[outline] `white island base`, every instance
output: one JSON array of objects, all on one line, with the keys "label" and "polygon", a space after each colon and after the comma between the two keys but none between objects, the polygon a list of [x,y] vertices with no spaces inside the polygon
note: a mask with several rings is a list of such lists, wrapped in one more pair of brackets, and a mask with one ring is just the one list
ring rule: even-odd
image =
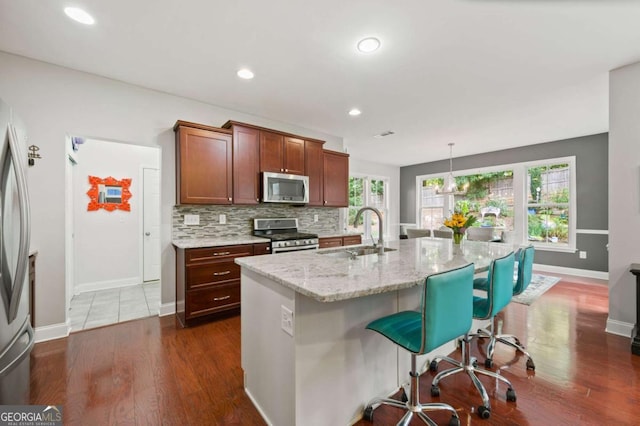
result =
[{"label": "white island base", "polygon": [[[379,334],[364,328],[370,321],[399,311],[418,308],[421,286],[334,302],[319,302],[243,267],[241,281],[242,314],[241,319],[241,348],[245,390],[268,424],[276,426],[303,425],[349,425],[360,419],[366,403],[374,397],[392,395],[409,379],[410,354]],[[452,353],[456,342],[451,342],[430,353],[419,358],[419,366],[425,367],[432,356]],[[283,330],[283,307],[293,312],[293,336]],[[488,323],[474,322],[473,330]]]}]

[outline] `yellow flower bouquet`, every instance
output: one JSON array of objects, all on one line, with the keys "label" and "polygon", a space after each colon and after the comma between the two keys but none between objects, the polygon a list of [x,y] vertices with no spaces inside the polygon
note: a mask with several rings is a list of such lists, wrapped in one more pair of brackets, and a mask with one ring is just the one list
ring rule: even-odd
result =
[{"label": "yellow flower bouquet", "polygon": [[451,217],[444,220],[444,225],[449,228],[453,230],[453,238],[455,243],[459,244],[461,241],[467,228],[473,225],[477,221],[476,217],[470,214],[465,216],[462,212],[456,211]]}]

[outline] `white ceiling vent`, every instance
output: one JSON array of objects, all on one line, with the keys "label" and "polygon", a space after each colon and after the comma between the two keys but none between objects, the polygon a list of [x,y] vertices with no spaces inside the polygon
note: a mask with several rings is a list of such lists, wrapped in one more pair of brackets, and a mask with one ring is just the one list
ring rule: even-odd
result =
[{"label": "white ceiling vent", "polygon": [[395,134],[395,132],[389,130],[373,136],[375,138],[380,138],[388,136]]}]

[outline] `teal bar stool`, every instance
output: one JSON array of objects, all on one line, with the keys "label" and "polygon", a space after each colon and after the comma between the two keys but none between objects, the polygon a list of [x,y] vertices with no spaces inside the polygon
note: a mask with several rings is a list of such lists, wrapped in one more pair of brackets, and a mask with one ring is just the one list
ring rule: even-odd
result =
[{"label": "teal bar stool", "polygon": [[[519,351],[527,357],[526,366],[527,370],[535,370],[535,365],[531,356],[515,335],[505,334],[501,334],[501,327],[498,327],[499,332],[495,333],[495,318],[492,318],[489,330],[479,329],[475,336],[490,339],[487,349],[487,357],[485,361],[485,367],[489,368],[493,368],[493,356],[495,349],[495,345],[499,342],[512,347]],[[525,291],[531,281],[535,250],[532,245],[520,250],[517,271],[517,276],[513,288],[513,295],[518,295]],[[490,284],[491,276],[489,275],[485,278],[478,278],[474,280],[474,289],[486,291]]]},{"label": "teal bar stool", "polygon": [[[453,364],[454,368],[443,371],[437,374],[432,381],[431,396],[439,396],[440,392],[438,384],[442,379],[461,372],[466,372],[469,376],[482,398],[482,403],[477,410],[480,417],[487,420],[490,416],[490,404],[487,392],[482,383],[476,375],[476,373],[489,376],[505,383],[508,387],[506,395],[506,400],[512,402],[516,401],[516,394],[509,380],[494,372],[477,368],[470,355],[470,338],[468,330],[461,342],[462,356],[461,361],[445,356],[435,357],[430,364],[430,371],[437,371],[439,360]],[[512,297],[513,275],[515,260],[514,253],[492,261],[488,272],[492,278],[486,297],[473,296],[473,319],[491,319],[506,306],[508,305]]]},{"label": "teal bar stool", "polygon": [[457,426],[461,423],[454,408],[445,403],[434,403],[420,404],[419,399],[419,373],[416,367],[416,356],[427,353],[452,340],[458,338],[468,332],[472,324],[472,311],[474,265],[470,264],[454,270],[427,276],[422,295],[420,311],[404,311],[380,318],[368,324],[366,328],[378,332],[393,342],[411,353],[410,389],[408,401],[403,402],[387,398],[376,398],[368,403],[364,413],[365,420],[373,421],[373,405],[384,404],[408,410],[397,425],[408,425],[415,414],[427,424],[436,425],[424,412],[439,410],[448,410],[453,414],[448,425]]}]

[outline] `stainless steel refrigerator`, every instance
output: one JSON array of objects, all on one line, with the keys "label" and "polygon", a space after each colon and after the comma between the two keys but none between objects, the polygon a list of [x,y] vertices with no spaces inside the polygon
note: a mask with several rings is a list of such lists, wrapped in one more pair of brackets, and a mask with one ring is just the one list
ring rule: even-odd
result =
[{"label": "stainless steel refrigerator", "polygon": [[30,234],[30,215],[26,176],[27,162],[26,132],[21,122],[10,107],[0,99],[0,290],[2,301],[0,312],[0,404],[29,404],[30,353],[34,343],[34,334],[30,322],[28,272],[28,265]]}]

